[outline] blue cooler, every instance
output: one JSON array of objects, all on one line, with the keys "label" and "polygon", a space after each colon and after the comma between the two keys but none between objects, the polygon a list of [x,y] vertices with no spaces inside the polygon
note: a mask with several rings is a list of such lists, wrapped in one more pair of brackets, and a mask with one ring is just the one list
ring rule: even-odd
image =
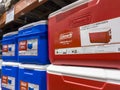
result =
[{"label": "blue cooler", "polygon": [[3,62],[2,65],[2,83],[1,81],[2,85],[2,90],[18,90],[18,78],[19,64],[17,63],[7,62]]},{"label": "blue cooler", "polygon": [[18,39],[19,47],[19,62],[23,63],[40,64],[47,64],[51,62],[49,62],[48,53],[48,32],[47,21],[40,21],[38,22],[34,22],[36,23],[29,24],[20,28],[19,31]]},{"label": "blue cooler", "polygon": [[36,65],[24,64],[20,64],[19,69],[19,90],[47,90],[47,82],[46,77],[47,79],[46,75],[46,71],[47,65]]},{"label": "blue cooler", "polygon": [[18,32],[17,31],[15,32],[11,32],[4,35],[3,34],[2,45],[2,57],[3,61],[17,62],[18,53],[17,49],[18,51],[18,44],[17,40]]}]

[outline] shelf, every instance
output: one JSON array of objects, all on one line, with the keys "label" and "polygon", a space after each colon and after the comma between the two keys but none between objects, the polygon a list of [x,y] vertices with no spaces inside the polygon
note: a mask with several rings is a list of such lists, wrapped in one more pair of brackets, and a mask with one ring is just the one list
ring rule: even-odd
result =
[{"label": "shelf", "polygon": [[[15,20],[21,16],[27,13],[37,7],[48,1],[49,0],[43,0],[40,2],[37,0],[20,0],[19,2],[14,5],[15,15],[14,14]],[[6,18],[6,11],[0,18],[0,28],[3,28],[5,26]]]}]

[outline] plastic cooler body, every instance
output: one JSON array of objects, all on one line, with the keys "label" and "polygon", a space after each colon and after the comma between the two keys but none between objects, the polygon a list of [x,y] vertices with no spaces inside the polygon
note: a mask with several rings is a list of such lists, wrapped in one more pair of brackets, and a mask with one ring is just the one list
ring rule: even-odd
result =
[{"label": "plastic cooler body", "polygon": [[65,66],[57,66],[53,65],[53,66],[48,67],[47,72],[47,80],[48,78],[47,86],[47,90],[118,90],[120,89],[120,85],[118,81],[119,81],[120,70],[111,69],[109,70],[110,69],[97,68],[81,67]]},{"label": "plastic cooler body", "polygon": [[19,57],[19,62],[23,63],[44,64],[50,63],[48,57],[48,38],[47,29],[47,25],[45,24],[41,24],[43,25],[38,25],[30,27],[24,28],[23,30],[19,31],[19,36],[18,40],[19,46],[19,54],[18,59]]},{"label": "plastic cooler body", "polygon": [[[18,57],[17,59],[18,55],[18,51],[16,50],[18,50],[18,46],[17,37],[18,34],[16,34],[12,35],[3,37],[2,44],[2,57],[3,61],[17,62],[18,62]],[[4,55],[4,53],[5,53],[5,54]]]},{"label": "plastic cooler body", "polygon": [[4,65],[6,66],[2,66],[2,75],[1,80],[2,78],[1,82],[2,86],[1,84],[2,90],[18,90],[18,70],[19,70],[17,66],[10,66]]},{"label": "plastic cooler body", "polygon": [[19,90],[48,90],[46,89],[47,87],[46,72],[46,70],[31,69],[29,68],[19,68]]},{"label": "plastic cooler body", "polygon": [[49,39],[49,54],[50,60],[52,64],[67,65],[87,66],[103,67],[114,68],[120,68],[120,56],[119,58],[120,52],[120,43],[119,45],[120,39],[119,40],[120,36],[119,30],[120,26],[119,27],[120,15],[120,5],[119,7],[120,1],[118,0],[114,2],[111,0],[79,0],[49,15],[48,27]]}]

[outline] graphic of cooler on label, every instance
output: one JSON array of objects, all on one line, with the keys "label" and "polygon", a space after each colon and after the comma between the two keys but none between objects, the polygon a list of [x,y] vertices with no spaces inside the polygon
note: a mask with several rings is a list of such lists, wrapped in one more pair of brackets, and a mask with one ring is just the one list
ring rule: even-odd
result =
[{"label": "graphic of cooler on label", "polygon": [[[120,29],[119,31],[120,23],[120,17],[112,19],[99,22],[83,26],[82,25],[79,29],[80,34],[78,35],[74,35],[76,34],[75,31],[71,31],[60,34],[59,35],[59,40],[57,41],[60,41],[55,44],[58,45],[56,49],[55,50],[55,55],[72,54],[89,54],[94,53],[92,54],[99,53],[119,53],[120,51]],[[64,45],[68,46],[67,45],[71,46],[79,42],[80,42],[80,45],[75,47],[64,47],[66,46]],[[72,38],[76,38],[74,37],[80,36],[80,40],[76,40]],[[59,46],[61,47],[58,47]],[[63,47],[65,48],[62,48]]]},{"label": "graphic of cooler on label", "polygon": [[2,50],[2,55],[5,56],[15,56],[15,44],[9,44],[7,45],[3,45]]},{"label": "graphic of cooler on label", "polygon": [[33,56],[37,56],[38,54],[38,39],[30,39],[32,40],[20,41],[19,44],[19,55],[22,56],[29,56],[29,55]]},{"label": "graphic of cooler on label", "polygon": [[20,81],[20,90],[39,90],[39,85],[28,83],[29,82]]},{"label": "graphic of cooler on label", "polygon": [[6,76],[2,76],[2,87],[12,90],[15,90],[15,78],[13,77]]}]

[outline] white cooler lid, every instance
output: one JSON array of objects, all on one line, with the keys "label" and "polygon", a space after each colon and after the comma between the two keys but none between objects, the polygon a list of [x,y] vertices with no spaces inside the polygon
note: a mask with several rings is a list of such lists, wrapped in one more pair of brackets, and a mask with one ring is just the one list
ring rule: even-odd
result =
[{"label": "white cooler lid", "polygon": [[15,32],[11,32],[3,35],[3,37],[10,36],[16,34],[18,34],[18,31],[13,31]]},{"label": "white cooler lid", "polygon": [[73,3],[66,6],[50,14],[49,17],[50,18],[54,16],[67,11],[75,8],[79,6],[89,2],[93,0],[76,0],[78,1],[74,2]]},{"label": "white cooler lid", "polygon": [[0,70],[2,67],[2,59],[0,59]]},{"label": "white cooler lid", "polygon": [[2,66],[11,66],[16,67],[14,66],[19,67],[19,63],[11,62],[2,62]]},{"label": "white cooler lid", "polygon": [[49,65],[41,65],[29,64],[20,64],[19,67],[22,68],[30,69],[39,70],[46,70]]},{"label": "white cooler lid", "polygon": [[50,14],[49,13],[49,18],[50,18],[59,14],[62,13],[61,9],[60,9],[56,11]]},{"label": "white cooler lid", "polygon": [[100,81],[107,82],[109,83],[120,84],[120,70],[116,69],[110,69],[98,68],[86,67],[82,67],[68,66],[61,66],[51,65],[47,68],[47,72],[51,74],[62,75],[79,78],[94,80]]},{"label": "white cooler lid", "polygon": [[28,24],[24,26],[19,28],[19,31],[23,30],[27,28],[28,28],[39,25],[47,24],[47,20],[42,20],[40,21]]},{"label": "white cooler lid", "polygon": [[60,10],[62,10],[62,12],[66,12],[67,11],[75,8],[82,5],[87,3],[93,0],[77,0],[77,1],[64,7]]}]

